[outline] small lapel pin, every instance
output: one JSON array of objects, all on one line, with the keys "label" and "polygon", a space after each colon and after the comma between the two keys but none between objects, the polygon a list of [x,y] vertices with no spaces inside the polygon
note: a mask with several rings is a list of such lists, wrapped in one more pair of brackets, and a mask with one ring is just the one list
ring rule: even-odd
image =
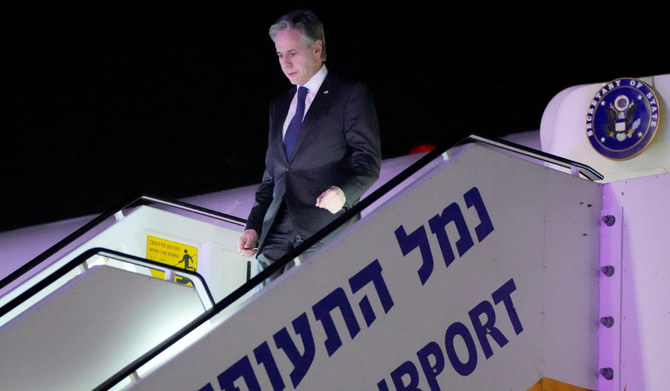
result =
[{"label": "small lapel pin", "polygon": [[324,90],[323,94],[328,94],[329,92],[329,90]]}]

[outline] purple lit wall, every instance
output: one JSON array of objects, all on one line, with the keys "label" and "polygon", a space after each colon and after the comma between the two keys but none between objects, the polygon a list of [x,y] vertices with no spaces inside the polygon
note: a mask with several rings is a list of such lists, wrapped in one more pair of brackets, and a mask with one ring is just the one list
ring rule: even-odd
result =
[{"label": "purple lit wall", "polygon": [[667,388],[667,369],[670,358],[670,259],[669,220],[668,195],[670,191],[670,173],[604,184],[603,215],[615,217],[610,225],[603,223],[601,230],[601,267],[613,266],[611,277],[602,273],[600,292],[600,316],[613,318],[611,328],[600,323],[600,367],[612,369],[613,379],[608,380],[601,376],[598,390],[659,390]]}]

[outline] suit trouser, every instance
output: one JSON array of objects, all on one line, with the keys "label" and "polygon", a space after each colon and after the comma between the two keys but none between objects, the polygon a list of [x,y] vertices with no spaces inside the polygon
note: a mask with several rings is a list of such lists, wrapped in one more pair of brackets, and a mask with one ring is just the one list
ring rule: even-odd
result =
[{"label": "suit trouser", "polygon": [[[267,235],[263,244],[262,252],[257,255],[259,272],[263,270],[304,241],[294,230],[286,206],[282,205]],[[297,264],[295,259],[294,259],[274,273],[264,281],[264,285],[266,285]],[[319,248],[325,243],[318,242],[298,256],[300,260],[305,259]]]}]

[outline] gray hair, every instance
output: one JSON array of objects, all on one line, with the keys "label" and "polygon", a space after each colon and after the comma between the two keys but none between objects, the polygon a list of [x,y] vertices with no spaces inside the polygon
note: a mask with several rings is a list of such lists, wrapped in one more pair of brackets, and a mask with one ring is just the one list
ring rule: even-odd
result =
[{"label": "gray hair", "polygon": [[323,25],[314,13],[310,10],[294,10],[282,16],[270,27],[269,32],[270,37],[274,42],[278,31],[289,30],[295,28],[299,30],[306,45],[310,47],[319,39],[322,43],[322,47],[321,60],[325,62],[326,58],[326,52],[325,35]]}]

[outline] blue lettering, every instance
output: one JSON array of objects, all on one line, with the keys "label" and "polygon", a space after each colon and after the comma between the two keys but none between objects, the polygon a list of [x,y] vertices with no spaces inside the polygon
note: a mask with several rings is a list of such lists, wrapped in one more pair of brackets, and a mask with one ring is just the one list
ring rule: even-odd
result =
[{"label": "blue lettering", "polygon": [[[410,361],[406,361],[391,373],[391,378],[395,387],[396,391],[422,391],[418,387],[419,380],[419,375],[416,366]],[[403,378],[406,374],[409,380],[408,384],[404,384]]]},{"label": "blue lettering", "polygon": [[[494,326],[495,322],[495,310],[490,301],[483,301],[470,311],[469,314],[474,329],[486,358],[488,358],[494,354],[487,338],[489,334],[498,344],[501,348],[509,342],[500,331],[499,329]],[[481,323],[481,315],[486,315],[487,319],[485,323]]]},{"label": "blue lettering", "polygon": [[[316,345],[307,313],[305,311],[291,322],[296,335],[300,338],[302,351],[285,326],[273,335],[276,348],[283,351],[293,367],[289,375],[293,388],[297,388],[312,366],[316,353]],[[324,343],[328,356],[332,356],[342,344],[340,334],[336,328],[332,313],[338,307],[350,336],[354,339],[361,329],[344,289],[340,287],[335,289],[312,307],[316,320],[321,322],[326,335]],[[385,314],[395,305],[382,274],[380,261],[376,259],[349,279],[349,284],[353,294],[363,291],[360,295],[359,306],[368,327],[376,320],[378,314],[374,311],[371,299],[375,292]],[[236,384],[245,383],[247,391],[260,391],[260,385],[248,356],[245,356],[217,376],[222,391],[241,391]],[[286,384],[275,359],[274,353],[266,340],[253,350],[256,363],[264,368],[273,391],[280,391],[286,389]],[[199,391],[213,391],[212,384],[208,383]],[[385,382],[380,382],[379,387],[386,387]]]},{"label": "blue lettering", "polygon": [[[477,363],[477,353],[474,341],[467,327],[463,323],[457,322],[453,322],[448,328],[445,335],[445,343],[447,355],[452,366],[461,376],[468,376],[475,370]],[[454,346],[454,340],[456,336],[460,336],[467,347],[468,357],[466,361],[462,362],[459,357]]]},{"label": "blue lettering", "polygon": [[261,389],[248,357],[245,356],[223,372],[217,377],[221,391],[240,391],[240,389],[234,384],[237,379],[242,378],[246,384],[249,391],[261,391]]},{"label": "blue lettering", "polygon": [[292,322],[295,332],[301,337],[304,348],[304,354],[300,354],[295,344],[289,334],[286,328],[282,329],[273,336],[277,347],[283,350],[295,368],[289,374],[295,389],[304,377],[309,369],[314,359],[315,353],[315,345],[308,319],[305,312]]},{"label": "blue lettering", "polygon": [[472,189],[465,193],[464,198],[466,202],[466,206],[470,208],[474,206],[480,220],[480,224],[475,227],[475,231],[479,242],[482,242],[484,238],[488,236],[494,229],[493,225],[490,218],[487,210],[484,204],[479,191],[477,187],[473,187]]},{"label": "blue lettering", "polygon": [[321,321],[327,338],[324,343],[326,347],[328,355],[331,356],[343,344],[336,328],[331,313],[335,308],[339,308],[352,339],[357,335],[360,329],[354,313],[345,293],[342,288],[337,288],[318,303],[313,306],[313,311],[317,320]]},{"label": "blue lettering", "polygon": [[381,381],[377,383],[378,391],[389,391],[388,387],[385,380],[383,378]]},{"label": "blue lettering", "polygon": [[428,221],[431,228],[431,232],[437,237],[446,267],[449,267],[455,258],[449,238],[447,234],[446,227],[450,222],[454,222],[458,231],[460,237],[456,242],[456,246],[458,250],[459,256],[463,256],[474,244],[466,223],[458,204],[453,203],[444,209],[442,215],[436,215]]},{"label": "blue lettering", "polygon": [[418,274],[422,285],[424,285],[432,273],[434,265],[433,257],[425,228],[423,225],[408,235],[407,235],[403,226],[402,225],[395,230],[395,235],[403,256],[405,256],[418,247],[420,248],[420,252],[422,259],[422,264],[418,271]]},{"label": "blue lettering", "polygon": [[431,342],[417,352],[418,359],[431,391],[441,391],[437,381],[437,376],[443,371],[445,364],[444,356],[439,345],[435,342]]},{"label": "blue lettering", "polygon": [[494,300],[494,303],[497,304],[503,302],[509,318],[517,335],[523,331],[523,327],[521,323],[513,303],[510,296],[512,292],[516,291],[516,287],[513,279],[510,279],[491,295]]},{"label": "blue lettering", "polygon": [[[381,266],[378,260],[376,260],[352,277],[349,281],[352,291],[354,294],[369,283],[372,282],[382,305],[384,312],[387,313],[394,304],[384,280],[381,274],[382,270]],[[367,294],[359,303],[362,312],[368,328],[373,323],[376,317]]]},{"label": "blue lettering", "polygon": [[[438,376],[443,373],[446,366],[445,352],[450,365],[460,376],[468,376],[475,371],[478,362],[477,341],[488,360],[494,353],[488,339],[489,335],[502,349],[509,341],[495,325],[496,319],[495,307],[491,302],[484,300],[468,311],[469,319],[478,339],[474,338],[469,328],[463,322],[452,322],[446,330],[444,340],[444,352],[437,342],[431,341],[418,351],[416,355],[423,374],[430,391],[440,391]],[[419,386],[421,378],[416,365],[411,361],[406,361],[391,372],[390,377],[395,391],[420,391]],[[491,295],[496,305],[502,302],[517,335],[524,331],[512,300],[511,293],[515,291],[516,287],[513,279],[509,279]],[[389,391],[386,380],[380,380],[377,385],[379,391]],[[465,346],[465,350],[456,348],[456,346]]]},{"label": "blue lettering", "polygon": [[254,353],[257,363],[264,366],[269,379],[274,391],[280,391],[285,389],[285,385],[273,356],[267,342],[264,342],[255,349],[254,348]]},{"label": "blue lettering", "polygon": [[[459,236],[455,243],[460,258],[475,245],[466,221],[458,204],[454,202],[447,206],[442,212],[429,219],[428,224],[432,233],[437,239],[445,265],[449,267],[456,257],[452,248],[452,243],[447,232],[447,225],[453,221]],[[418,273],[421,284],[424,286],[434,269],[434,261],[425,227],[421,226],[408,235],[402,225],[394,231],[397,242],[404,258],[415,249],[419,247],[422,260]],[[482,242],[494,229],[488,212],[477,187],[473,187],[463,195],[467,209],[474,207],[480,222],[474,228],[478,241]]]}]

